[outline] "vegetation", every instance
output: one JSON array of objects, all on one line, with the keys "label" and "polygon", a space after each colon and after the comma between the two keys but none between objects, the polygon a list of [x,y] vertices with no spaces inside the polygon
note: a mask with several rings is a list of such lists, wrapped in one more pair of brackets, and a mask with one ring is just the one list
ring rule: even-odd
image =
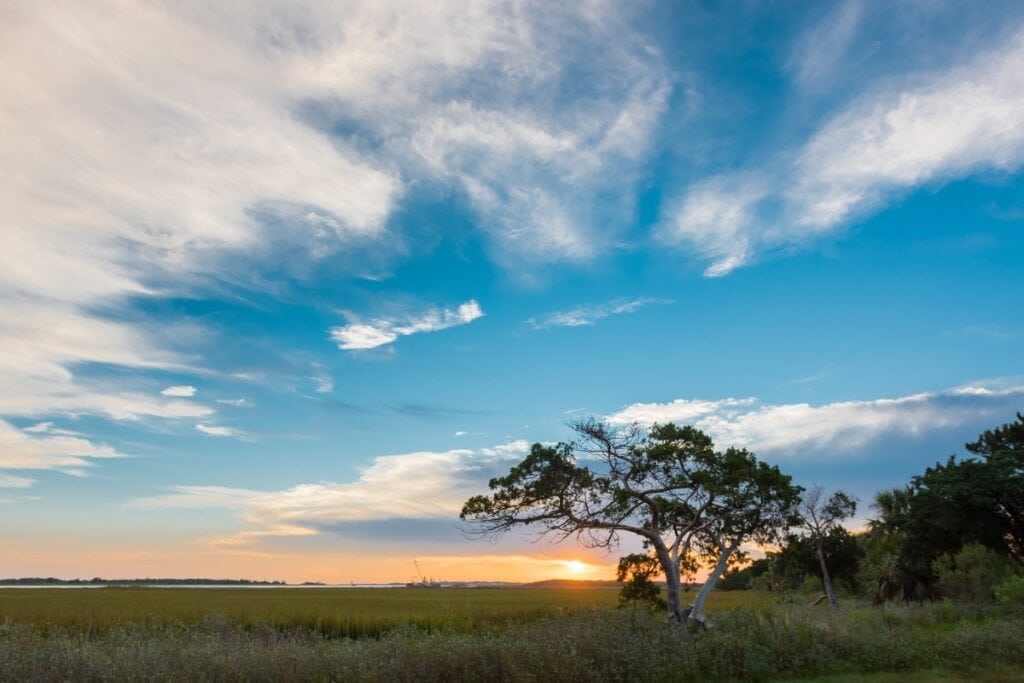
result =
[{"label": "vegetation", "polygon": [[[618,430],[592,419],[574,424],[579,441],[551,446],[535,443],[528,456],[505,476],[490,480],[491,495],[476,495],[466,502],[460,517],[471,522],[480,536],[498,536],[516,527],[527,527],[563,538],[574,537],[590,547],[615,548],[622,533],[640,537],[660,566],[666,585],[666,602],[671,619],[704,625],[704,604],[713,587],[732,561],[740,557],[740,545],[748,542],[764,543],[776,540],[789,524],[801,489],[791,484],[791,478],[743,449],[716,451],[710,438],[698,429],[667,424],[644,430],[636,426]],[[711,571],[689,609],[683,610],[681,598],[682,574],[699,557],[709,558]]]},{"label": "vegetation", "polygon": [[877,493],[873,506],[876,515],[865,534],[853,535],[836,522],[853,514],[854,502],[839,491],[825,501],[819,488],[811,491],[800,504],[802,535],[788,535],[778,551],[726,576],[722,586],[733,590],[756,587],[777,591],[806,587],[821,580],[828,595],[830,575],[850,596],[870,598],[871,602],[949,600],[959,604],[1020,604],[1024,577],[1024,417],[1018,414],[1016,422],[985,432],[965,448],[977,457],[958,459],[954,456],[914,477],[909,484]]},{"label": "vegetation", "polygon": [[500,624],[527,621],[554,613],[572,613],[582,609],[607,608],[616,604],[616,591],[607,589],[449,588],[386,589],[370,588],[293,588],[228,589],[99,588],[95,589],[0,589],[0,621],[30,625],[44,631],[62,627],[95,633],[131,624],[162,626],[168,624],[198,624],[213,618],[248,627],[312,631],[331,638],[343,637],[354,638],[378,637],[401,626],[426,631],[448,630],[471,632]]},{"label": "vegetation", "polygon": [[823,587],[829,603],[833,608],[838,608],[838,602],[829,569],[829,563],[825,548],[826,539],[838,532],[841,522],[853,516],[856,510],[856,501],[840,490],[828,498],[824,498],[824,488],[815,485],[804,497],[798,507],[798,524],[805,530],[807,537],[814,547],[814,553],[820,569]]},{"label": "vegetation", "polygon": [[[234,591],[234,603],[248,602],[246,614],[253,618],[265,609],[270,613],[244,622],[209,610],[186,622],[175,619],[111,622],[101,629],[89,629],[80,624],[48,625],[52,611],[39,618],[0,622],[0,680],[64,681],[165,680],[540,681],[662,681],[793,680],[830,675],[860,675],[875,672],[987,671],[997,667],[1007,676],[1024,674],[1024,651],[1019,647],[1024,615],[997,608],[950,609],[944,604],[881,607],[844,607],[842,611],[764,602],[770,595],[754,591],[712,594],[716,627],[680,639],[680,630],[646,609],[612,609],[614,590],[577,591],[573,596],[537,591],[551,609],[530,617],[484,619],[468,628],[446,612],[449,601],[481,601],[468,611],[483,615],[489,607],[529,598],[530,591],[503,588],[497,593],[456,590],[458,597],[446,598],[451,589],[366,590],[374,604],[390,605],[397,620],[387,632],[355,638],[330,636],[309,624],[272,625],[280,608],[273,590]],[[90,595],[117,596],[119,589],[23,591],[31,597],[23,606],[65,595],[72,612],[85,613],[79,601]],[[429,594],[436,617],[428,629],[402,619],[397,604],[421,594]],[[206,594],[205,590],[132,589],[143,608],[170,607],[181,595]],[[609,607],[556,608],[567,599],[578,599],[580,593],[592,593]],[[350,599],[312,588],[307,591],[278,591],[288,596],[318,595],[337,606]],[[731,610],[715,604],[718,597],[734,604]],[[2,592],[3,605],[9,604],[9,591]],[[131,616],[141,611],[125,603]]]}]

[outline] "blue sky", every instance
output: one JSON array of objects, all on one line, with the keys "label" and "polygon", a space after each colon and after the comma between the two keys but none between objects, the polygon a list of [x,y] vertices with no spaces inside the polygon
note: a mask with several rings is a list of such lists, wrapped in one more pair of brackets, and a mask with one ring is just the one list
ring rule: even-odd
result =
[{"label": "blue sky", "polygon": [[611,559],[575,548],[508,539],[497,547],[469,542],[453,527],[459,505],[537,442],[567,438],[569,420],[588,414],[617,422],[685,421],[780,465],[801,483],[847,488],[866,503],[876,490],[901,483],[1024,407],[1024,277],[1024,9],[1017,3],[641,3],[627,8],[615,3],[228,3],[99,3],[76,6],[27,5],[6,9],[0,32],[0,169],[0,512],[1,575],[211,575],[339,581],[406,579],[414,556],[452,578],[532,578],[558,574],[569,557],[586,559],[598,577]]}]

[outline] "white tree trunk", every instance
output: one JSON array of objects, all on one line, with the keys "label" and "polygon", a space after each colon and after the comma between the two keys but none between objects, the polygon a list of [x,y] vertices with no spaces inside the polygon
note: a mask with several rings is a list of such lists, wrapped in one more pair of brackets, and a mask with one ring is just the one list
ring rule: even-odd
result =
[{"label": "white tree trunk", "polygon": [[656,546],[655,550],[666,579],[666,597],[669,619],[674,621],[681,622],[685,619],[681,602],[681,579],[678,561],[673,560],[667,548]]},{"label": "white tree trunk", "polygon": [[819,539],[816,544],[816,552],[819,560],[822,573],[823,583],[824,589],[829,603],[832,608],[838,608],[838,601],[827,567],[824,555],[822,543]]},{"label": "white tree trunk", "polygon": [[729,559],[739,544],[734,543],[723,549],[717,562],[696,596],[688,617],[688,624],[702,627],[706,625],[706,616],[704,610],[704,603],[717,582],[727,569]]}]

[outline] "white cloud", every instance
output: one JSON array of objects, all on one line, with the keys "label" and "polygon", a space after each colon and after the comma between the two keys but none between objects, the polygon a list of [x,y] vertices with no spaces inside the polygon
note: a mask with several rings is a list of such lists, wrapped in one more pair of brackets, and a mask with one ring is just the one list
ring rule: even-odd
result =
[{"label": "white cloud", "polygon": [[333,378],[325,374],[320,374],[311,377],[310,379],[314,382],[316,393],[320,393],[323,394],[332,392],[334,388],[334,382]]},{"label": "white cloud", "polygon": [[[56,5],[24,3],[5,8],[0,34],[0,175],[12,179],[0,186],[0,383],[18,392],[0,391],[0,415],[90,413],[126,419],[200,417],[213,411],[189,402],[155,403],[127,384],[103,387],[81,379],[79,367],[95,363],[141,369],[183,370],[202,361],[173,350],[167,330],[129,316],[133,299],[201,289],[210,278],[224,277],[226,256],[243,265],[264,257],[276,239],[303,246],[314,259],[359,242],[388,251],[402,240],[383,241],[388,219],[408,180],[459,188],[500,253],[544,261],[587,258],[606,245],[632,211],[630,188],[666,105],[672,79],[657,50],[639,37],[616,5],[599,3],[552,9],[549,5],[451,1],[413,4],[397,1],[204,4],[99,2]],[[384,345],[394,330],[351,328],[352,349]],[[601,211],[578,212],[576,208],[601,204]],[[351,135],[323,133],[345,128]]]},{"label": "white cloud", "polygon": [[661,239],[696,251],[713,261],[706,274],[719,276],[749,262],[760,251],[790,245],[799,245],[870,213],[902,193],[984,171],[1013,172],[1024,164],[1024,29],[1006,42],[958,67],[912,75],[868,89],[821,126],[802,146],[791,152],[782,152],[761,171],[712,177],[687,189],[659,233]]},{"label": "white cloud", "polygon": [[344,326],[331,328],[330,333],[332,339],[344,350],[366,350],[389,344],[401,337],[419,333],[435,332],[466,324],[483,317],[484,313],[476,300],[470,300],[454,308],[431,308],[425,311],[396,318],[378,318],[364,322],[352,322]]},{"label": "white cloud", "polygon": [[193,397],[197,391],[195,387],[188,385],[183,385],[181,386],[171,386],[166,388],[160,392],[162,395],[170,397]]},{"label": "white cloud", "polygon": [[717,401],[677,399],[668,403],[636,403],[626,407],[607,418],[611,424],[648,424],[673,422],[690,424],[701,418],[723,410],[754,405],[757,399],[752,398],[739,399],[729,398]]},{"label": "white cloud", "polygon": [[237,431],[229,427],[203,424],[204,423],[198,423],[195,427],[197,431],[210,436],[219,437],[237,437]]},{"label": "white cloud", "polygon": [[709,433],[720,446],[746,447],[780,456],[798,458],[807,451],[819,455],[826,451],[847,452],[858,449],[885,436],[918,436],[984,419],[996,419],[1011,414],[1014,405],[1024,398],[1024,386],[997,387],[971,385],[934,393],[922,393],[896,398],[838,402],[815,406],[806,403],[788,404],[763,404],[753,398],[710,401],[678,399],[669,403],[639,403],[628,406],[607,418],[612,424],[645,424],[675,422],[679,424],[691,424]]},{"label": "white cloud", "polygon": [[738,174],[716,177],[691,186],[672,213],[672,220],[657,231],[660,239],[673,244],[686,244],[702,255],[715,260],[705,271],[707,277],[721,276],[747,263],[752,257],[757,247],[754,234],[759,227],[758,204],[768,196],[771,188],[767,179],[754,174]]},{"label": "white cloud", "polygon": [[802,87],[812,89],[825,89],[834,78],[836,72],[849,62],[848,50],[864,15],[863,3],[858,0],[848,0],[837,4],[810,30],[797,41],[787,63],[787,69],[792,72],[795,79]]},{"label": "white cloud", "polygon": [[234,407],[249,407],[253,405],[253,402],[251,400],[244,398],[239,398],[237,399],[216,399],[216,402],[220,404],[233,406]]},{"label": "white cloud", "polygon": [[[632,181],[656,131],[671,90],[671,76],[655,46],[638,36],[621,6],[605,2],[571,5],[454,1],[429,3],[379,2],[316,9],[310,13],[328,15],[303,27],[319,50],[304,49],[293,65],[293,79],[313,97],[327,99],[386,143],[384,152],[411,174],[460,187],[504,259],[522,257],[538,262],[592,258],[628,222]],[[344,22],[344,34],[332,29]],[[596,210],[599,197],[606,210]],[[571,86],[573,97],[563,96]]]},{"label": "white cloud", "polygon": [[185,7],[101,2],[58,6],[22,5],[6,8],[0,42],[0,98],[5,124],[0,131],[0,173],[15,180],[0,186],[0,273],[0,386],[18,388],[0,392],[0,415],[91,413],[117,418],[205,416],[212,410],[186,402],[155,402],[121,386],[99,386],[75,377],[77,365],[96,363],[146,369],[183,369],[194,360],[167,350],[168,331],[122,314],[107,316],[130,299],[199,285],[223,251],[244,252],[263,248],[263,228],[253,216],[269,212],[281,219],[277,231],[312,231],[304,215],[330,216],[334,241],[378,237],[401,185],[393,175],[298,120],[294,110],[301,96],[289,90],[288,65],[225,31],[217,31],[186,15]]},{"label": "white cloud", "polygon": [[148,508],[193,509],[219,508],[239,511],[251,528],[221,541],[231,543],[247,542],[265,536],[313,535],[322,527],[347,522],[395,519],[456,518],[466,498],[479,492],[490,476],[522,458],[529,448],[525,441],[515,441],[492,448],[473,450],[462,449],[443,452],[420,452],[376,457],[355,482],[302,484],[279,491],[257,491],[214,486],[178,486],[170,494],[140,499],[134,504]]},{"label": "white cloud", "polygon": [[1024,162],[1024,30],[1002,47],[979,57],[971,64],[941,73],[921,76],[916,87],[883,90],[866,95],[823,127],[803,148],[796,165],[795,183],[788,200],[795,206],[799,223],[810,230],[827,229],[876,207],[897,191],[985,170],[1013,171]]},{"label": "white cloud", "polygon": [[36,480],[32,478],[9,475],[4,475],[0,474],[0,488],[28,488],[35,484]]},{"label": "white cloud", "polygon": [[17,429],[6,421],[0,420],[0,469],[59,470],[71,473],[77,468],[90,467],[93,459],[123,457],[123,454],[104,444],[97,444],[85,438],[69,435],[60,431],[50,434],[49,430],[30,433]]},{"label": "white cloud", "polygon": [[585,306],[580,306],[567,310],[550,313],[536,318],[532,318],[526,321],[533,329],[538,330],[550,327],[573,327],[594,325],[597,321],[613,315],[630,314],[646,306],[668,304],[673,303],[669,300],[653,298],[638,298],[632,300],[618,299],[601,304]]}]

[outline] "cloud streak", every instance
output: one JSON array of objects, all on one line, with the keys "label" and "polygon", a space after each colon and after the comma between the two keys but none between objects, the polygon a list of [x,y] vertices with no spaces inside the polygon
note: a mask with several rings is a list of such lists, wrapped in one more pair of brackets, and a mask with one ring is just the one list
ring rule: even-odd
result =
[{"label": "cloud streak", "polygon": [[[74,474],[80,474],[80,468],[91,467],[96,459],[125,457],[122,453],[107,445],[95,443],[87,439],[63,430],[55,430],[51,427],[28,433],[15,427],[6,421],[0,420],[0,470],[59,470]],[[22,487],[31,485],[32,479],[4,475],[0,480],[7,487]]]},{"label": "cloud streak", "polygon": [[163,396],[174,397],[193,397],[197,391],[195,387],[188,385],[183,386],[171,386],[166,388],[160,392]]},{"label": "cloud streak", "polygon": [[611,424],[646,424],[674,422],[693,425],[709,433],[720,446],[746,447],[781,457],[798,459],[808,454],[850,453],[888,436],[916,437],[982,420],[1007,418],[1024,397],[1024,386],[999,387],[982,385],[971,385],[940,392],[925,392],[901,397],[859,401],[845,401],[814,406],[807,403],[783,404],[764,404],[753,398],[710,401],[680,399],[667,403],[635,403],[607,417]]},{"label": "cloud streak", "polygon": [[305,536],[318,534],[321,529],[346,523],[399,519],[455,519],[467,498],[480,490],[490,476],[522,458],[529,447],[525,441],[517,441],[490,448],[473,450],[463,449],[440,452],[420,452],[376,457],[354,482],[301,484],[279,491],[258,491],[215,486],[177,486],[172,493],[136,500],[133,505],[158,509],[225,509],[239,512],[249,528],[238,534],[215,540],[223,544],[241,544],[272,536]]},{"label": "cloud streak", "polygon": [[531,318],[525,322],[536,330],[552,327],[576,327],[593,325],[605,318],[616,315],[631,314],[645,307],[653,305],[663,305],[673,303],[669,300],[654,298],[639,298],[631,300],[618,299],[601,304],[580,306],[566,310],[549,313],[536,318]]},{"label": "cloud streak", "polygon": [[467,324],[484,316],[482,309],[475,300],[470,300],[454,308],[433,308],[417,313],[395,318],[376,318],[364,322],[356,320],[347,325],[331,328],[330,335],[340,349],[354,351],[366,350],[388,345],[396,341],[401,337],[415,334],[435,332]]}]

